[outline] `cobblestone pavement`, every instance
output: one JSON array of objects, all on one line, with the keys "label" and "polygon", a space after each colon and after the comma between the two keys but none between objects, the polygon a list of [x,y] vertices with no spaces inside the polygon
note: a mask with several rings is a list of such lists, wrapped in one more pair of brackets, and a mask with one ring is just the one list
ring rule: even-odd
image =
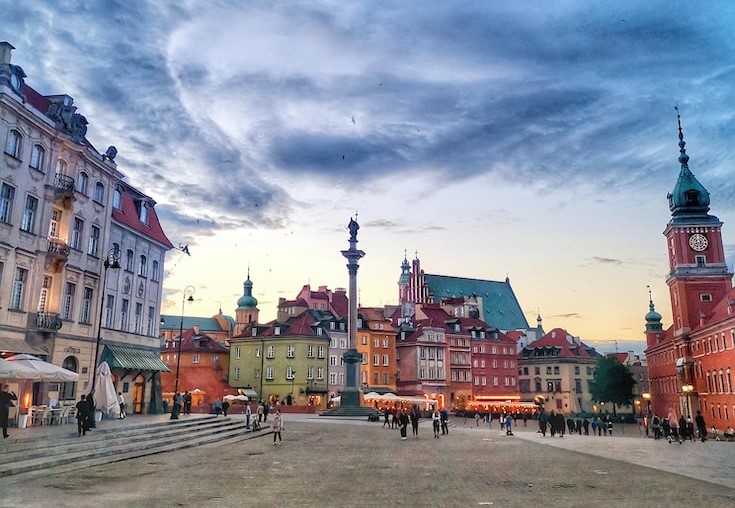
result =
[{"label": "cobblestone pavement", "polygon": [[422,421],[419,439],[401,440],[397,430],[384,429],[380,423],[319,418],[312,415],[286,415],[283,446],[273,446],[272,435],[265,430],[262,437],[227,445],[210,445],[121,462],[0,488],[0,507],[71,506],[113,506],[282,507],[389,507],[398,506],[421,507],[579,507],[638,504],[647,507],[704,505],[711,508],[735,506],[735,483],[726,476],[735,454],[735,443],[692,443],[671,445],[636,436],[637,428],[628,430],[628,436],[543,438],[532,426],[517,429],[514,436],[503,436],[497,428],[463,426],[461,421],[445,436],[434,440],[429,421]]}]

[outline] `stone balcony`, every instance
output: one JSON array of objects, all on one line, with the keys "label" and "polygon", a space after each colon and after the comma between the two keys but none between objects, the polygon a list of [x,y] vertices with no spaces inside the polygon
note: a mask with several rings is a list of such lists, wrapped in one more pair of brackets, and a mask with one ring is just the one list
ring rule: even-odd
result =
[{"label": "stone balcony", "polygon": [[38,330],[48,332],[55,332],[59,330],[62,326],[62,321],[58,313],[50,312],[38,312],[36,319],[36,326]]},{"label": "stone balcony", "polygon": [[56,237],[48,237],[47,254],[46,264],[47,268],[53,267],[54,271],[58,271],[65,265],[68,260],[70,249],[68,242],[64,239]]},{"label": "stone balcony", "polygon": [[67,209],[71,209],[73,203],[75,199],[75,181],[72,177],[58,173],[56,173],[54,180],[54,189],[55,199],[61,203]]}]

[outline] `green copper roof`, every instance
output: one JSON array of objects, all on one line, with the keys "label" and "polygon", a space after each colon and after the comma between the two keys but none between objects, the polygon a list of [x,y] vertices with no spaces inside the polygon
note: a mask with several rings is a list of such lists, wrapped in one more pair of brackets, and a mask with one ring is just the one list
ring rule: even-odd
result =
[{"label": "green copper roof", "polygon": [[117,368],[129,370],[161,371],[168,372],[171,370],[160,360],[160,353],[156,351],[123,346],[105,345],[105,350],[102,356],[111,368]]},{"label": "green copper roof", "polygon": [[527,321],[512,289],[509,280],[502,282],[438,275],[426,274],[425,279],[435,303],[440,303],[442,298],[470,296],[476,296],[482,298],[483,314],[480,318],[490,325],[502,330],[513,330],[530,328]]},{"label": "green copper roof", "polygon": [[[227,331],[222,329],[216,319],[209,317],[192,317],[184,316],[183,321],[183,330],[191,329],[197,324],[200,328],[200,332],[205,335],[208,332],[216,332]],[[178,330],[181,326],[181,316],[167,315],[160,315],[163,322],[160,328],[163,330]],[[234,324],[234,320],[229,316],[223,316],[231,325]]]},{"label": "green copper roof", "polygon": [[688,166],[689,157],[686,151],[678,105],[676,106],[677,116],[680,154],[677,161],[681,164],[680,173],[673,191],[668,196],[670,209],[673,217],[697,215],[705,216],[709,210],[710,200],[709,192],[704,187],[696,178],[690,170]]}]

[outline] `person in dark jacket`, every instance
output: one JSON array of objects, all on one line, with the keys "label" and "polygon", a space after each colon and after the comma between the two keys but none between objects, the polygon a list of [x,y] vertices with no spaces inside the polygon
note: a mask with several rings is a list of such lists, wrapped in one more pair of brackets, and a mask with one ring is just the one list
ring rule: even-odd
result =
[{"label": "person in dark jacket", "polygon": [[78,427],[78,437],[85,435],[88,429],[89,411],[89,407],[88,403],[84,394],[82,394],[80,401],[76,405],[77,413],[76,415]]},{"label": "person in dark jacket", "polygon": [[708,432],[706,426],[705,420],[703,416],[698,409],[695,419],[695,423],[699,433],[699,436],[702,442],[706,442]]},{"label": "person in dark jacket", "polygon": [[409,416],[405,410],[401,409],[398,417],[401,437],[401,440],[407,440],[407,429],[409,422]]},{"label": "person in dark jacket", "polygon": [[9,415],[9,408],[13,406],[12,400],[17,400],[17,397],[15,393],[8,390],[8,385],[0,385],[0,426],[2,426],[3,438],[9,437],[8,431],[7,431]]},{"label": "person in dark jacket", "polygon": [[411,423],[413,436],[418,440],[418,430],[420,417],[418,407],[414,405],[410,414],[410,421]]},{"label": "person in dark jacket", "polygon": [[89,393],[86,398],[87,405],[87,409],[86,430],[88,431],[91,429],[96,428],[96,423],[94,417],[94,413],[96,409],[96,405],[94,397],[94,388]]}]

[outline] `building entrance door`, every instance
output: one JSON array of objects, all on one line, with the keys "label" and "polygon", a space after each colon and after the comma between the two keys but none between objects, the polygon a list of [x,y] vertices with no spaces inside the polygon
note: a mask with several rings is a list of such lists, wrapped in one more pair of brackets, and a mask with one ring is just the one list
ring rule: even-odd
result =
[{"label": "building entrance door", "polygon": [[134,414],[142,414],[143,410],[145,387],[145,378],[140,374],[134,379],[133,396],[133,404]]}]

